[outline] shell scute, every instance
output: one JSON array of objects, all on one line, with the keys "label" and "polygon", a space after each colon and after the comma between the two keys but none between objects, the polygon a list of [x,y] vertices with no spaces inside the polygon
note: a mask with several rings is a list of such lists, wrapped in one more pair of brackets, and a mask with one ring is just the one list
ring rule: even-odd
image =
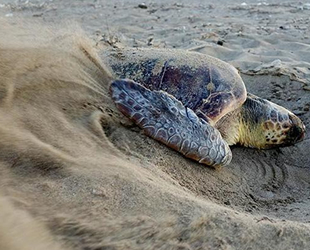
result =
[{"label": "shell scute", "polygon": [[[126,49],[122,51],[122,59],[114,60],[111,54],[105,57],[109,60],[108,63],[119,78],[131,79],[151,90],[162,90],[173,96],[178,100],[186,107],[191,109],[196,113],[199,109],[205,114],[205,120],[209,118],[215,122],[227,113],[241,106],[246,97],[246,92],[244,84],[236,69],[230,65],[215,58],[199,53],[174,50],[146,49]],[[203,102],[209,98],[209,104]]]}]

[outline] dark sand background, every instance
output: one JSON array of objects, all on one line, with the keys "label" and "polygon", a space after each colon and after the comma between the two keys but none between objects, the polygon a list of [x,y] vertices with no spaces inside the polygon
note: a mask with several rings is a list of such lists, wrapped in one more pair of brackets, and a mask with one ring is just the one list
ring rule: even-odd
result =
[{"label": "dark sand background", "polygon": [[[233,161],[229,166],[218,171],[199,165],[145,136],[116,110],[107,93],[107,88],[110,78],[97,58],[105,48],[140,47],[181,48],[208,54],[229,62],[239,69],[249,91],[290,109],[301,117],[309,131],[310,87],[310,35],[310,3],[306,1],[211,1],[162,1],[146,2],[121,1],[0,1],[1,29],[0,88],[0,161],[1,218],[0,249],[237,249],[308,249],[310,245],[310,201],[309,136],[296,146],[266,151],[261,151],[237,147],[233,148]],[[21,17],[50,26],[59,25],[48,30],[39,25],[20,24]],[[86,36],[74,25],[68,25],[68,21],[75,21],[84,29]],[[81,46],[90,52],[92,60],[80,51]]]}]

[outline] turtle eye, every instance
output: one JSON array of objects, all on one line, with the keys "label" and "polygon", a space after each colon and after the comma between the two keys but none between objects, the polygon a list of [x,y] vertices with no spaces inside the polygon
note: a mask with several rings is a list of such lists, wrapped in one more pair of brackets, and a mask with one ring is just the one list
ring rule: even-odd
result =
[{"label": "turtle eye", "polygon": [[291,125],[291,126],[287,133],[287,140],[292,143],[295,143],[300,141],[304,138],[305,134],[305,127],[304,125],[299,118],[294,115],[289,114],[289,118]]}]

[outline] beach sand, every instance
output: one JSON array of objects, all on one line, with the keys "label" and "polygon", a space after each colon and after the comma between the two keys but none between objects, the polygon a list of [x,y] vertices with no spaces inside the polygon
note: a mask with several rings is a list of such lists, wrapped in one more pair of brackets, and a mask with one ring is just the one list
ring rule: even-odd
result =
[{"label": "beach sand", "polygon": [[108,48],[141,47],[185,49],[211,55],[230,63],[239,70],[249,92],[272,101],[291,110],[301,118],[309,131],[310,110],[310,3],[306,1],[293,2],[269,1],[202,1],[142,2],[134,0],[104,1],[23,1],[13,2],[0,0],[0,7],[0,155],[0,221],[5,221],[0,226],[0,249],[218,249],[308,249],[310,244],[310,142],[308,134],[304,141],[294,146],[264,151],[239,147],[232,147],[233,161],[228,167],[217,170],[196,163],[146,136],[116,109],[108,93],[108,86],[113,77],[102,63],[101,51]]}]

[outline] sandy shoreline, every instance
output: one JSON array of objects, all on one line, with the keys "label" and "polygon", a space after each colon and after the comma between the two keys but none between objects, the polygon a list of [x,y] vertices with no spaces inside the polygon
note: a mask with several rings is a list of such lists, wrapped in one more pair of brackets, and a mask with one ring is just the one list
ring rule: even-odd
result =
[{"label": "sandy shoreline", "polygon": [[[52,32],[52,37],[38,29],[28,35],[11,36],[27,45],[36,35],[45,37],[42,41],[36,40],[35,44],[52,44],[47,51],[42,50],[42,57],[51,58],[45,69],[55,64],[55,71],[31,74],[26,70],[25,77],[17,78],[13,93],[17,93],[8,106],[5,101],[11,90],[4,84],[15,78],[0,71],[1,99],[0,119],[1,177],[0,186],[4,204],[0,209],[0,217],[12,210],[12,217],[21,210],[26,211],[19,221],[33,220],[33,234],[36,239],[36,228],[47,227],[43,235],[47,249],[306,249],[310,243],[310,212],[309,135],[303,142],[291,147],[264,151],[234,147],[232,164],[217,172],[193,162],[147,137],[120,114],[113,105],[107,91],[108,77],[100,75],[100,70],[72,48],[73,53],[83,64],[71,61],[70,52],[66,57],[64,51],[71,48]],[[57,1],[0,1],[0,16],[15,27],[19,17],[49,25],[62,23],[64,27],[71,21],[77,22],[94,43],[86,42],[87,46],[94,46],[98,51],[107,47],[145,47],[186,49],[214,56],[230,63],[239,69],[249,91],[290,109],[302,119],[309,131],[310,112],[310,35],[310,4],[306,1],[293,2],[271,1],[240,1],[236,3],[222,0],[212,3],[197,0],[190,4],[183,1],[165,3],[165,1],[147,2],[143,5],[138,1]],[[22,238],[19,231],[13,231],[0,239],[0,248],[11,249],[32,249],[33,240],[17,246],[10,245],[10,239]],[[9,219],[3,230],[9,231],[19,223]],[[49,79],[53,84],[42,85],[34,79]],[[20,60],[21,67],[27,68],[27,61]],[[62,91],[54,87],[59,85],[64,86]],[[64,65],[57,67],[57,60]],[[25,58],[17,54],[16,58]]]}]

